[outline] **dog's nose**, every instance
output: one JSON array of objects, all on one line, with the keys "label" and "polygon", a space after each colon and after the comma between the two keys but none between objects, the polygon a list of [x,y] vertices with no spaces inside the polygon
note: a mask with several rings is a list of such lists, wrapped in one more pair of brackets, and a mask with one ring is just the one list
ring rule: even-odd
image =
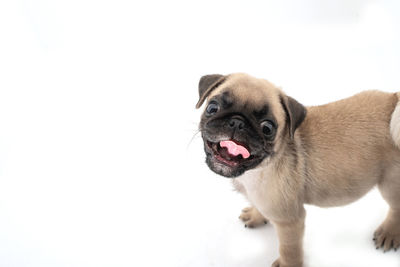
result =
[{"label": "dog's nose", "polygon": [[238,118],[232,118],[230,119],[228,124],[230,128],[235,128],[240,130],[244,128],[245,124],[246,123],[242,120]]}]

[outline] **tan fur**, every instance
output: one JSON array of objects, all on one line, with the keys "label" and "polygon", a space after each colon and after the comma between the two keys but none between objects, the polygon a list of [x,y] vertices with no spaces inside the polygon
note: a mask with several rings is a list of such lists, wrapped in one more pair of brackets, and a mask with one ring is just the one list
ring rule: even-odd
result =
[{"label": "tan fur", "polygon": [[228,88],[242,101],[255,105],[262,105],[267,98],[280,127],[276,137],[275,154],[272,158],[268,158],[255,169],[248,171],[233,181],[235,187],[247,197],[259,214],[253,211],[258,220],[262,217],[270,220],[276,227],[280,243],[280,257],[272,266],[277,267],[301,267],[303,262],[302,236],[303,238],[305,211],[303,205],[310,204],[325,207],[344,205],[356,200],[368,192],[373,186],[378,185],[379,189],[391,208],[387,218],[374,234],[377,247],[383,246],[385,251],[400,246],[400,149],[400,106],[397,94],[374,91],[367,91],[343,100],[324,105],[307,108],[307,116],[295,133],[294,140],[290,140],[284,129],[286,117],[278,96],[284,93],[270,83],[244,74],[234,74],[229,76],[225,83],[211,94],[216,95],[222,90]]}]

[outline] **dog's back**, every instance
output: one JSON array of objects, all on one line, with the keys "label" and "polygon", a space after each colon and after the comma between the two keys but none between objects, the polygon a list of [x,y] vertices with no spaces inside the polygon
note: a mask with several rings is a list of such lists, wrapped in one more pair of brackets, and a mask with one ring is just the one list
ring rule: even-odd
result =
[{"label": "dog's back", "polygon": [[[310,188],[306,194],[306,200],[310,203],[317,203],[321,206],[334,206],[346,204],[359,198],[371,189],[382,177],[386,168],[381,167],[393,163],[393,157],[400,157],[400,152],[395,146],[393,140],[397,140],[400,145],[400,107],[393,112],[399,100],[397,94],[377,91],[365,91],[349,98],[321,106],[309,107],[306,119],[297,131],[305,150],[305,157],[314,159],[307,162],[307,179],[310,179],[310,184],[315,186]],[[394,137],[392,141],[391,132]],[[391,123],[392,113],[393,118]]]}]

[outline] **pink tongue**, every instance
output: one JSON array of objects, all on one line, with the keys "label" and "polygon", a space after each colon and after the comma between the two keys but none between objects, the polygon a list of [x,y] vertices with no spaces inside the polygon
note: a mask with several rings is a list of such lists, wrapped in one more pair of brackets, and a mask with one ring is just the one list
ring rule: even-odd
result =
[{"label": "pink tongue", "polygon": [[245,159],[251,156],[248,150],[244,147],[235,143],[236,142],[230,141],[222,141],[221,140],[220,145],[222,148],[226,147],[229,153],[230,154],[234,156],[243,155],[241,156]]}]

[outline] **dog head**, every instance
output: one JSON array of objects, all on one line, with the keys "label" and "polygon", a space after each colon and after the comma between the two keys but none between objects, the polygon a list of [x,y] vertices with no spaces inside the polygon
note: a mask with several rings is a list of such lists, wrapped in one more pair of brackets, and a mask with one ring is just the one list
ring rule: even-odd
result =
[{"label": "dog head", "polygon": [[215,74],[203,76],[199,83],[199,100],[196,106],[197,109],[207,100],[206,107],[201,117],[200,129],[204,143],[204,148],[206,155],[206,162],[211,170],[226,177],[238,177],[246,171],[257,167],[265,160],[272,157],[286,143],[293,139],[295,131],[307,115],[305,107],[292,98],[287,96],[277,87],[265,80],[255,78],[245,74],[232,74],[227,76]]}]

